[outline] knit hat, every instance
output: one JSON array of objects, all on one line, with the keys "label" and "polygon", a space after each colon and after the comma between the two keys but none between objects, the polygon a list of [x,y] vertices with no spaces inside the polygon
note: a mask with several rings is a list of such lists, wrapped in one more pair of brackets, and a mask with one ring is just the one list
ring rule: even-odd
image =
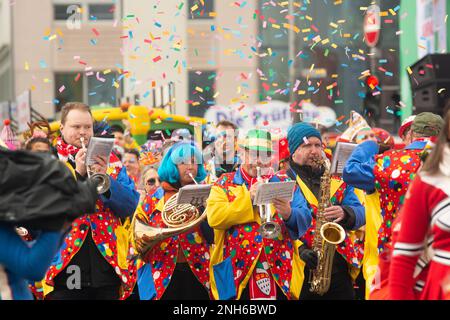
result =
[{"label": "knit hat", "polygon": [[411,115],[413,116],[410,116],[402,122],[402,123],[399,129],[398,133],[399,137],[403,137],[404,134],[406,130],[410,128],[412,125],[416,116],[415,115]]},{"label": "knit hat", "polygon": [[428,137],[437,136],[443,127],[444,125],[444,121],[441,116],[430,112],[424,112],[417,115],[412,125],[412,129],[413,133],[417,133]]},{"label": "knit hat", "polygon": [[247,150],[251,150],[267,152],[272,152],[272,140],[270,132],[264,130],[256,129],[252,129],[248,131],[248,132],[243,142],[240,146]]},{"label": "knit hat", "polygon": [[319,131],[309,124],[302,122],[299,123],[297,123],[289,128],[287,136],[289,148],[291,154],[295,152],[299,146],[301,146],[305,141],[305,139],[312,137],[316,137],[322,141],[321,135]]}]

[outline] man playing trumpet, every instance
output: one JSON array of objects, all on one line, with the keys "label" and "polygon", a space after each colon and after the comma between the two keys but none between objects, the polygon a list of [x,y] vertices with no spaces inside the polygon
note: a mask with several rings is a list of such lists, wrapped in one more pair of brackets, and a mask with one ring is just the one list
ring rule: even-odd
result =
[{"label": "man playing trumpet", "polygon": [[289,299],[298,299],[300,293],[299,280],[301,263],[296,248],[295,242],[309,227],[311,220],[310,211],[302,200],[298,188],[294,193],[293,201],[278,199],[273,202],[272,213],[272,221],[281,227],[281,231],[275,239],[263,238],[260,232],[261,219],[258,206],[253,206],[253,202],[259,182],[257,171],[261,168],[261,178],[271,182],[287,180],[287,176],[274,175],[271,166],[272,148],[271,135],[268,131],[254,129],[249,131],[241,150],[242,165],[236,171],[222,175],[212,188],[210,196],[207,202],[207,211],[208,223],[214,230],[214,246],[211,257],[210,269],[212,293],[215,299],[225,300],[232,299],[281,299],[285,297]]},{"label": "man playing trumpet", "polygon": [[[291,156],[287,173],[291,178],[296,180],[302,194],[313,211],[313,220],[311,226],[301,239],[302,244],[299,249],[300,257],[305,263],[303,285],[300,299],[354,299],[353,281],[358,274],[363,254],[363,242],[359,241],[348,232],[352,230],[356,230],[365,224],[365,212],[352,187],[348,186],[340,179],[336,177],[331,177],[329,185],[325,186],[321,185],[321,179],[325,172],[323,161],[317,161],[325,158],[320,132],[310,125],[305,123],[297,123],[289,129],[287,137]],[[336,250],[332,260],[330,289],[322,295],[311,292],[309,280],[311,272],[317,268],[318,262],[318,253],[312,248],[315,236],[315,226],[323,188],[329,188],[330,199],[322,200],[327,202],[331,201],[331,206],[324,208],[323,216],[325,220],[339,224],[347,233],[344,240],[336,246]]]},{"label": "man playing trumpet", "polygon": [[76,179],[86,179],[90,169],[89,175],[99,173],[108,175],[110,187],[106,192],[99,196],[95,213],[87,212],[81,217],[73,221],[71,228],[46,275],[44,293],[48,299],[60,300],[97,299],[126,299],[132,291],[136,280],[136,270],[129,262],[127,258],[129,248],[126,234],[122,226],[120,218],[125,218],[132,215],[138,203],[139,195],[134,189],[134,183],[127,175],[125,168],[121,166],[120,162],[112,153],[109,160],[115,166],[108,168],[106,158],[97,157],[96,163],[87,168],[86,163],[86,146],[93,135],[93,118],[88,106],[78,102],[66,103],[62,110],[61,125],[61,136],[57,142],[58,157],[74,172]]}]

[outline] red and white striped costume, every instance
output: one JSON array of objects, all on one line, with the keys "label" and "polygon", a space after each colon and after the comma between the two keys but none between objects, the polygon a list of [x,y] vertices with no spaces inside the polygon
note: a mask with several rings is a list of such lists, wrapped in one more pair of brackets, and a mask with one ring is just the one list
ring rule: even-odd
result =
[{"label": "red and white striped costume", "polygon": [[[419,299],[432,300],[445,299],[444,281],[450,273],[450,167],[446,164],[448,169],[437,175],[432,176],[423,172],[417,175],[409,191],[401,213],[401,219],[402,223],[398,237],[394,247],[389,279],[389,291],[391,299],[414,299],[419,298],[413,293],[417,286],[425,285]],[[424,283],[416,281],[415,277],[418,271],[417,267],[426,264],[430,258],[428,274]]]}]

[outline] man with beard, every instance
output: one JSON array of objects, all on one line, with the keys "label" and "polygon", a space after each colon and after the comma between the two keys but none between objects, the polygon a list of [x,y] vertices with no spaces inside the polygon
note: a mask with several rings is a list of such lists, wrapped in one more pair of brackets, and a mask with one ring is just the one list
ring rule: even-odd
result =
[{"label": "man with beard", "polygon": [[[331,184],[327,186],[321,186],[321,179],[325,172],[325,168],[320,160],[325,158],[324,149],[320,132],[309,124],[303,123],[297,123],[289,129],[287,137],[291,156],[289,162],[290,167],[287,171],[288,176],[297,181],[303,195],[313,212],[313,218],[311,226],[308,230],[300,239],[303,243],[299,248],[300,257],[305,263],[303,283],[300,299],[355,299],[353,283],[360,270],[363,253],[363,247],[364,243],[352,234],[350,230],[356,230],[365,224],[365,211],[354,192],[353,187],[347,185],[338,177],[330,177]],[[336,246],[331,273],[331,284],[329,289],[323,296],[310,292],[309,275],[318,266],[318,253],[311,248],[314,242],[316,221],[319,206],[321,193],[324,187],[330,188],[330,200],[332,205],[324,210],[324,218],[329,222],[338,223],[346,232],[345,240]]]}]

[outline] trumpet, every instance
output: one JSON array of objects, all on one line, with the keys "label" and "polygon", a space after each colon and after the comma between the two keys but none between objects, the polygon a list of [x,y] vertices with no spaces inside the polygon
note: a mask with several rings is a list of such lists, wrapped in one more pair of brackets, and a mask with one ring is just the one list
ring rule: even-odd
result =
[{"label": "trumpet", "polygon": [[[110,185],[111,183],[108,175],[99,173],[94,173],[91,168],[90,165],[86,165],[87,173],[89,179],[93,182],[96,187],[97,192],[100,196],[100,194],[104,194],[106,192],[110,189]],[[83,148],[86,148],[83,137],[81,137],[80,140]]]},{"label": "trumpet", "polygon": [[[275,222],[271,221],[272,213],[270,202],[266,204],[259,205],[259,211],[262,223],[258,230],[263,238],[271,239],[275,239],[279,236],[281,232],[281,228],[279,224]],[[267,183],[267,181],[263,181],[261,173],[261,168],[257,166],[257,181]]]}]

